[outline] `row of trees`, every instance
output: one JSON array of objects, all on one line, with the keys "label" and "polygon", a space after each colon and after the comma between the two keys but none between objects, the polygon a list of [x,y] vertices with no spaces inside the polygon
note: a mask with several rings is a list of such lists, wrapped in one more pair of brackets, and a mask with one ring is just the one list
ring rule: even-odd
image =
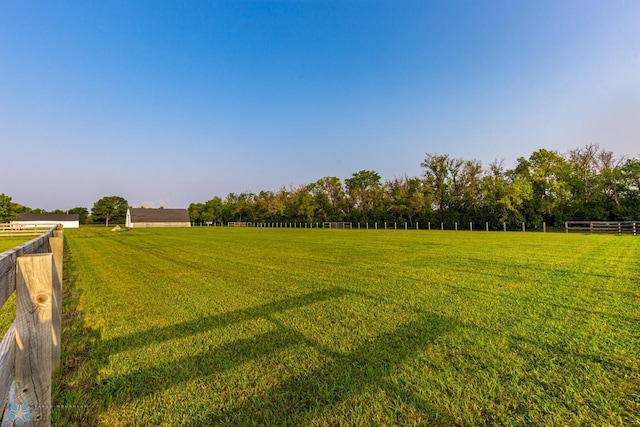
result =
[{"label": "row of trees", "polygon": [[281,188],[275,191],[231,193],[224,198],[215,197],[204,203],[192,203],[189,207],[192,222],[199,223],[238,221],[257,222],[320,222],[329,221],[374,222],[443,223],[450,228],[454,222],[483,224],[487,221],[493,229],[501,228],[503,221],[515,228],[525,221],[531,228],[541,228],[543,222],[550,226],[562,226],[566,220],[636,220],[640,218],[640,159],[616,157],[613,153],[593,144],[563,154],[542,148],[527,158],[519,158],[514,169],[506,169],[502,162],[495,161],[485,167],[480,161],[428,153],[422,162],[423,174],[419,177],[401,176],[382,182],[380,175],[374,171],[364,170],[355,173],[343,182],[337,177],[324,177],[313,183]]},{"label": "row of trees", "polygon": [[57,209],[52,211],[47,211],[40,208],[32,208],[13,202],[11,197],[3,193],[0,196],[0,223],[7,223],[16,220],[22,214],[79,214],[80,224],[86,224],[89,217],[89,213],[87,209],[83,207],[78,207],[65,211]]},{"label": "row of trees", "polygon": [[90,214],[86,207],[77,207],[65,211],[58,209],[51,211],[47,211],[40,208],[30,208],[17,203],[13,202],[11,197],[2,193],[0,196],[0,223],[8,223],[17,219],[22,214],[78,214],[80,224],[90,224],[92,223],[108,225],[109,221],[120,223],[124,222],[128,206],[128,202],[123,198],[119,196],[106,196],[95,202]]},{"label": "row of trees", "polygon": [[[194,224],[235,221],[259,222],[305,222],[350,221],[355,223],[394,222],[442,223],[451,228],[455,222],[483,224],[487,221],[493,229],[501,229],[503,221],[515,228],[525,221],[529,228],[541,228],[543,221],[549,226],[561,226],[566,220],[640,220],[640,159],[619,157],[595,144],[591,144],[564,154],[544,149],[536,151],[527,158],[519,158],[514,169],[506,169],[502,162],[495,161],[486,166],[479,161],[428,153],[421,164],[424,173],[419,177],[401,176],[383,182],[377,171],[361,170],[342,182],[339,177],[327,176],[312,183],[280,188],[276,191],[231,193],[224,198],[215,197],[205,203],[191,203],[188,210]],[[49,213],[79,213],[81,224],[92,223],[98,224],[123,223],[129,203],[121,196],[106,196],[94,203],[90,214],[87,208],[79,207],[66,211],[56,210]],[[22,213],[48,213],[40,209],[31,209],[12,202],[9,196],[0,193],[0,223],[12,221]]]}]

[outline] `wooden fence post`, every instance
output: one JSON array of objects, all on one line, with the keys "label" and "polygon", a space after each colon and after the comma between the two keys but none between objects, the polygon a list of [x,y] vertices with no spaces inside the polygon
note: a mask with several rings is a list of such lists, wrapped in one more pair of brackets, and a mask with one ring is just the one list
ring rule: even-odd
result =
[{"label": "wooden fence post", "polygon": [[506,228],[506,222],[503,222],[503,231],[506,232],[507,231]]},{"label": "wooden fence post", "polygon": [[525,232],[526,230],[525,226],[525,222],[523,222],[522,225],[522,231]]},{"label": "wooden fence post", "polygon": [[32,417],[32,425],[43,426],[50,426],[51,399],[52,351],[52,330],[53,292],[54,270],[53,253],[21,256],[17,258],[16,299],[16,343],[15,366],[15,404],[28,404]]},{"label": "wooden fence post", "polygon": [[0,365],[2,368],[0,371],[0,395],[6,396],[12,388],[12,383],[14,378],[15,368],[15,352],[16,342],[15,338],[16,330],[16,324],[15,319],[0,343]]},{"label": "wooden fence post", "polygon": [[474,223],[470,222],[470,231],[473,231],[473,224]]},{"label": "wooden fence post", "polygon": [[543,232],[546,232],[546,222],[543,222]]},{"label": "wooden fence post", "polygon": [[53,255],[54,267],[54,275],[52,284],[53,288],[52,294],[53,298],[52,303],[53,304],[52,311],[53,340],[52,347],[52,368],[54,372],[60,368],[61,348],[61,322],[62,300],[63,259],[63,237],[49,237],[49,244]]},{"label": "wooden fence post", "polygon": [[485,228],[488,233],[489,230],[489,224],[487,221],[485,224]]}]

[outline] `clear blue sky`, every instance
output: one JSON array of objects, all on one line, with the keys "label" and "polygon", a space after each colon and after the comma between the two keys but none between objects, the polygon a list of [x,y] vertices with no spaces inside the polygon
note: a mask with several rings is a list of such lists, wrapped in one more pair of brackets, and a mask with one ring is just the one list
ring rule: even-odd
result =
[{"label": "clear blue sky", "polygon": [[0,190],[21,204],[52,210],[91,205],[104,195],[123,195],[134,207],[146,203],[177,208],[233,192],[275,190],[282,185],[309,183],[327,175],[345,178],[362,169],[376,170],[383,178],[421,175],[420,163],[427,152],[479,159],[485,164],[501,158],[509,168],[541,147],[562,152],[595,142],[619,155],[640,156],[640,0],[370,1],[59,1],[0,0]]}]

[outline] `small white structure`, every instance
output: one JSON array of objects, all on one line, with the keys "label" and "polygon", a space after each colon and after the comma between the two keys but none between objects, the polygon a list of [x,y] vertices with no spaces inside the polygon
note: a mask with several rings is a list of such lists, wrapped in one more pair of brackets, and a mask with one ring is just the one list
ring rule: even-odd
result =
[{"label": "small white structure", "polygon": [[190,217],[187,209],[160,209],[138,208],[129,208],[127,211],[125,226],[129,228],[173,227],[191,227]]},{"label": "small white structure", "polygon": [[61,224],[65,229],[70,228],[79,228],[79,214],[21,214],[17,220],[10,223],[14,225],[25,228],[41,228],[52,227],[56,225]]}]

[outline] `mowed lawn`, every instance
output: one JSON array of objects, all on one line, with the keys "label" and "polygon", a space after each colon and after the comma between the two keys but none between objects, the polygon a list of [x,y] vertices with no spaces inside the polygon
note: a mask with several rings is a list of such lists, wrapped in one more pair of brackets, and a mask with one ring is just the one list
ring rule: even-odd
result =
[{"label": "mowed lawn", "polygon": [[627,236],[488,232],[205,228],[187,229],[142,229],[124,233],[92,228],[65,231],[67,256],[63,324],[63,368],[54,385],[53,425],[496,425],[640,425],[640,237]]},{"label": "mowed lawn", "polygon": [[[0,333],[3,337],[4,335],[15,318],[16,314],[15,297],[15,293],[13,293],[0,309]],[[11,236],[0,234],[0,253],[4,252],[29,241],[38,236]]]},{"label": "mowed lawn", "polygon": [[0,235],[0,253],[13,248],[14,247],[26,242],[37,236],[21,236],[17,237],[13,236],[12,237]]}]

